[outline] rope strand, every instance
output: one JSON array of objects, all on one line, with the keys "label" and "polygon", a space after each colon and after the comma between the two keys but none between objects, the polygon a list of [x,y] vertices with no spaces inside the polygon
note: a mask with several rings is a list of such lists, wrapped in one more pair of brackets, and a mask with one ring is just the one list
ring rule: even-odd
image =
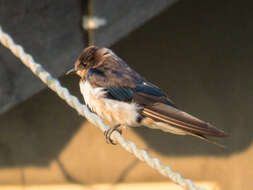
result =
[{"label": "rope strand", "polygon": [[[11,37],[6,33],[2,29],[0,25],[0,42],[14,54],[18,58],[37,76],[52,90],[58,94],[62,99],[66,101],[68,105],[75,109],[79,114],[85,117],[93,124],[98,127],[103,131],[109,129],[109,126],[105,125],[102,119],[95,114],[89,111],[89,110],[85,105],[81,104],[77,98],[69,93],[68,89],[62,87],[59,81],[55,78],[50,75],[40,64],[35,62],[32,56],[26,53],[20,45],[15,44]],[[159,172],[163,175],[169,177],[173,181],[178,184],[182,187],[187,190],[204,190],[204,188],[196,186],[190,179],[185,179],[178,173],[173,172],[169,166],[164,165],[156,158],[151,158],[148,153],[144,150],[139,149],[136,144],[123,138],[123,137],[118,131],[114,131],[112,135],[112,139],[116,141],[127,151],[135,155],[139,159],[147,163],[151,167]]]}]

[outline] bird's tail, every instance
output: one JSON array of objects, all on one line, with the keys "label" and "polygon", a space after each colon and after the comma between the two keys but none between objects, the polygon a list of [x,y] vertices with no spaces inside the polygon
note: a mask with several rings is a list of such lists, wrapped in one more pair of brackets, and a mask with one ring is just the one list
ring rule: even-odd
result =
[{"label": "bird's tail", "polygon": [[158,128],[164,131],[183,135],[186,134],[194,136],[211,143],[215,144],[219,146],[223,146],[207,138],[206,136],[221,137],[226,137],[227,135],[225,132],[215,127],[209,123],[203,121],[187,113],[175,108],[165,104],[161,103],[158,103],[143,109],[142,111],[142,115],[146,118],[152,119],[154,122],[151,128]]}]

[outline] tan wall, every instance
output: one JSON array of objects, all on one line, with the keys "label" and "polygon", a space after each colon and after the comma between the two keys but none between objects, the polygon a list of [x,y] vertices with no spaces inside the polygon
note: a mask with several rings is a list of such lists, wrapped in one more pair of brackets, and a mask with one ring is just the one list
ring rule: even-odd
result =
[{"label": "tan wall", "polygon": [[[253,189],[253,180],[252,107],[252,76],[253,66],[252,62],[253,26],[251,19],[250,1],[241,5],[236,1],[198,1],[193,2],[185,1],[177,4],[136,31],[113,47],[116,52],[147,78],[162,87],[177,104],[181,108],[205,120],[209,121],[228,132],[231,136],[227,139],[219,141],[227,146],[226,150],[190,137],[184,137],[163,133],[159,131],[143,128],[124,131],[123,136],[136,142],[138,146],[147,149],[150,154],[157,157],[164,163],[169,165],[184,176],[197,181],[209,181],[217,183],[222,189],[238,190],[245,189]],[[81,184],[167,181],[167,179],[123,150],[120,146],[114,146],[106,144],[102,132],[79,116],[50,90],[44,90],[0,117],[0,184],[19,184],[23,185],[44,184],[77,183]],[[78,78],[73,76],[65,76],[60,79],[73,93],[79,95]]]}]

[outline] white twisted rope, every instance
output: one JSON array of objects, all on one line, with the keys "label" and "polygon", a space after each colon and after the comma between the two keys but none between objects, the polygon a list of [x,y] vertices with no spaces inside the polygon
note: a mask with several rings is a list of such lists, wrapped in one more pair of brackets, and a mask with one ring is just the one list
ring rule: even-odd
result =
[{"label": "white twisted rope", "polygon": [[[105,125],[101,118],[95,114],[89,111],[89,109],[84,105],[82,105],[76,97],[71,95],[67,89],[61,86],[60,82],[55,78],[50,75],[41,65],[37,63],[33,60],[32,56],[24,52],[23,48],[19,45],[15,44],[11,37],[6,33],[2,29],[0,25],[0,42],[14,54],[18,58],[37,76],[51,89],[54,91],[73,108],[76,109],[79,114],[85,117],[92,123],[103,131],[109,129],[109,126]],[[173,181],[181,186],[187,190],[204,190],[204,188],[196,186],[191,180],[185,179],[178,173],[173,172],[169,166],[164,165],[156,158],[151,158],[148,153],[144,150],[139,149],[136,144],[123,138],[119,132],[115,131],[112,135],[113,140],[115,140],[123,147],[129,152],[135,155],[139,159],[146,162],[150,166],[155,169],[163,175],[169,177]]]}]

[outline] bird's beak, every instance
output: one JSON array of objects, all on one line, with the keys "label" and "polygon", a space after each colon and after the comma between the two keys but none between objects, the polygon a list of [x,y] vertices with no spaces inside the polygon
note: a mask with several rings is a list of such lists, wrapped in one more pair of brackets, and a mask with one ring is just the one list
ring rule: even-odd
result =
[{"label": "bird's beak", "polygon": [[73,68],[71,69],[65,73],[67,75],[76,73],[75,69]]}]

